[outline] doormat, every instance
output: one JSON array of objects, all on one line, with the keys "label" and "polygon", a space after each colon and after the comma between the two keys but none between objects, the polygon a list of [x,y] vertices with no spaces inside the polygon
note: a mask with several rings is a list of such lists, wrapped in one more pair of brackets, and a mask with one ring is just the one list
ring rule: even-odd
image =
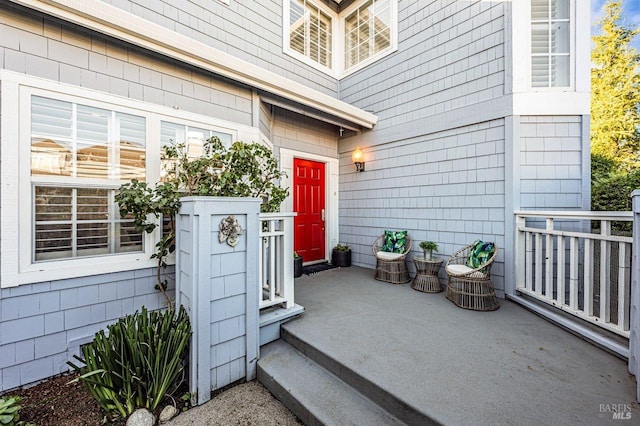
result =
[{"label": "doormat", "polygon": [[321,264],[316,264],[303,267],[303,273],[307,275],[313,275],[320,272],[337,268],[336,266],[326,263],[319,263]]}]

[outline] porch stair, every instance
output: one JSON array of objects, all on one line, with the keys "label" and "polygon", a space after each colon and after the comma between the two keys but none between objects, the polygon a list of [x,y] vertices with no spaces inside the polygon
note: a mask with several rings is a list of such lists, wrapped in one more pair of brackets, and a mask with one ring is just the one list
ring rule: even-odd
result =
[{"label": "porch stair", "polygon": [[257,369],[257,379],[307,425],[394,425],[415,424],[426,425],[439,423],[421,413],[331,356],[282,327],[280,339],[262,347]]}]

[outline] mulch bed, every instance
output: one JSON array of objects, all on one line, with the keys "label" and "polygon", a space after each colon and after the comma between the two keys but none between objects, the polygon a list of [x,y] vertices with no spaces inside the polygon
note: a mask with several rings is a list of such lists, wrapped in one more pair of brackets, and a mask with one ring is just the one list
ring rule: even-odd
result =
[{"label": "mulch bed", "polygon": [[[77,376],[70,374],[56,377],[29,388],[16,390],[6,395],[19,395],[21,399],[19,403],[22,407],[20,420],[34,423],[38,426],[92,426],[101,425],[124,426],[126,421],[121,419],[115,420],[108,419],[106,415],[83,385],[78,382],[69,383]],[[179,396],[175,400],[177,407],[181,412],[183,402],[178,398],[188,390],[185,384],[183,391],[182,387],[175,395]],[[161,404],[158,410],[154,413],[157,417],[164,406],[171,403],[171,399],[167,399],[166,404]]]}]

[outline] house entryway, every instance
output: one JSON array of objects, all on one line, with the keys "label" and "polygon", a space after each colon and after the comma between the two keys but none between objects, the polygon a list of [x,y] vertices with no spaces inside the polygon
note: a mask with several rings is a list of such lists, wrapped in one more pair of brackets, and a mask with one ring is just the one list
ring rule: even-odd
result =
[{"label": "house entryway", "polygon": [[298,158],[294,158],[293,194],[294,210],[297,214],[294,220],[294,250],[303,258],[305,263],[312,262],[322,262],[326,260],[325,245],[326,238],[325,225],[326,214],[325,209],[325,163]]}]

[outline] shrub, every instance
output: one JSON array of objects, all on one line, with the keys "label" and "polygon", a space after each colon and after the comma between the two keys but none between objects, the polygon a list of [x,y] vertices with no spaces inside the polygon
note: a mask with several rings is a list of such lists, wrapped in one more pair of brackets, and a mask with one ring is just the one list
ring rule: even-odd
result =
[{"label": "shrub", "polygon": [[333,249],[333,250],[341,252],[345,252],[350,250],[350,248],[348,245],[344,244],[337,244]]},{"label": "shrub", "polygon": [[592,183],[592,196],[591,209],[595,211],[626,211],[631,210],[631,192],[636,189],[640,189],[640,170],[625,174],[615,174]]},{"label": "shrub", "polygon": [[22,407],[18,404],[20,397],[10,397],[4,398],[0,398],[0,425],[5,426],[14,426],[18,424],[20,417],[19,412]]},{"label": "shrub", "polygon": [[161,159],[163,166],[163,181],[153,187],[144,182],[134,180],[121,186],[115,200],[119,205],[121,216],[131,216],[137,231],[151,233],[160,225],[160,216],[165,220],[162,237],[156,245],[156,251],[151,257],[158,259],[157,282],[156,288],[162,292],[166,299],[168,307],[172,305],[166,293],[167,281],[161,279],[161,269],[166,267],[166,257],[175,250],[175,226],[174,219],[180,207],[180,198],[187,196],[208,196],[253,197],[262,199],[261,212],[276,212],[288,194],[288,189],[280,187],[279,180],[287,174],[280,171],[277,160],[270,149],[257,143],[236,142],[227,149],[215,135],[206,141],[202,149],[203,155],[195,158],[191,157],[185,144],[178,144],[163,147]]},{"label": "shrub", "polygon": [[176,316],[173,311],[155,311],[149,312],[143,307],[141,312],[126,316],[113,325],[108,326],[108,335],[103,331],[96,333],[94,342],[82,347],[83,358],[74,357],[84,364],[81,368],[71,362],[67,363],[80,375],[78,379],[84,384],[102,408],[110,414],[126,417],[138,408],[147,408],[154,411],[166,395],[172,395],[184,381],[185,363],[191,331],[188,315],[182,306]]}]

